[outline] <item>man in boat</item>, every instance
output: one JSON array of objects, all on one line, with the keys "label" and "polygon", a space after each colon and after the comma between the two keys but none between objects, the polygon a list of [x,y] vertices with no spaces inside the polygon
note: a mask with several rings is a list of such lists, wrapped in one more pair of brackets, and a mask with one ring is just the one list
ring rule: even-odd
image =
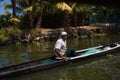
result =
[{"label": "man in boat", "polygon": [[64,59],[62,60],[66,61],[70,58],[68,57],[71,57],[75,56],[75,49],[70,48],[72,49],[67,49],[67,40],[66,42],[67,38],[67,32],[63,31],[63,33],[62,31],[59,39],[58,39],[55,45],[55,49],[54,47],[55,53],[55,59]]}]

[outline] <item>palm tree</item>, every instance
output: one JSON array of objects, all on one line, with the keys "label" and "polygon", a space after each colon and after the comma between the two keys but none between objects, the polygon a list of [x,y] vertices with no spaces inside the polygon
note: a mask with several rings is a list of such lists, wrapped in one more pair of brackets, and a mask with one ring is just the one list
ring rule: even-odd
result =
[{"label": "palm tree", "polygon": [[78,17],[77,16],[79,11],[78,10],[77,3],[73,3],[72,2],[71,7],[73,9],[72,16],[73,14],[72,21],[72,26],[78,26]]},{"label": "palm tree", "polygon": [[24,17],[28,16],[27,19],[27,21],[31,21],[29,23],[31,28],[32,27],[35,25],[34,22],[35,21],[36,23],[35,19],[37,18],[38,20],[39,14],[40,14],[42,10],[41,6],[39,6],[39,0],[24,0],[26,1],[21,0],[17,0],[19,5],[19,9],[20,8],[22,13]]},{"label": "palm tree", "polygon": [[20,9],[17,4],[18,4],[18,1],[16,0],[11,0],[11,3],[9,3],[5,2],[4,4],[4,8],[7,9],[11,9],[12,11],[12,17],[18,17],[17,12],[19,14],[20,13]]},{"label": "palm tree", "polygon": [[62,16],[62,21],[61,19],[62,23],[62,27],[66,28],[64,27],[70,27],[69,21],[70,23],[70,17],[69,19],[70,15],[71,11],[72,13],[72,9],[67,3],[63,2],[60,2],[56,4],[57,8],[61,10]]},{"label": "palm tree", "polygon": [[89,22],[90,15],[93,13],[92,5],[86,4],[80,4],[74,3],[70,6],[72,6],[73,12],[73,23],[74,21],[73,25],[76,26],[84,25]]},{"label": "palm tree", "polygon": [[29,16],[28,18],[30,19],[30,26],[33,27],[33,26],[37,28],[41,27],[41,24],[43,15],[46,15],[44,14],[52,12],[53,6],[52,4],[46,1],[40,0],[41,1],[37,0],[32,1],[28,0],[25,1],[19,0],[19,4],[21,5],[21,10],[22,8],[24,12],[22,13]]},{"label": "palm tree", "polygon": [[[57,13],[56,5],[57,4],[53,3],[57,1],[52,2],[51,4],[51,1],[49,1],[45,0],[47,1],[41,0],[39,2],[39,7],[41,7],[41,11],[40,9],[38,16],[37,14],[38,19],[36,25],[34,26],[38,28],[41,27],[42,17],[47,14],[53,14]],[[44,13],[44,14],[43,15],[43,13]]]}]

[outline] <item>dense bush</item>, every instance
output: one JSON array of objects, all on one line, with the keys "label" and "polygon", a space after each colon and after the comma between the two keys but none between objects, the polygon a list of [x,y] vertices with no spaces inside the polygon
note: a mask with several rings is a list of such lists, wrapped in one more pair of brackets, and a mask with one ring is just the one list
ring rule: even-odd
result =
[{"label": "dense bush", "polygon": [[35,28],[31,30],[30,33],[32,37],[36,37],[41,35],[41,29],[39,28]]},{"label": "dense bush", "polygon": [[4,41],[10,39],[8,37],[2,34],[0,34],[0,41]]},{"label": "dense bush", "polygon": [[4,41],[9,39],[6,33],[6,30],[3,28],[1,28],[0,31],[0,41]]},{"label": "dense bush", "polygon": [[7,34],[10,38],[14,40],[19,39],[20,39],[20,37],[22,32],[19,28],[15,27],[11,27],[7,29]]}]

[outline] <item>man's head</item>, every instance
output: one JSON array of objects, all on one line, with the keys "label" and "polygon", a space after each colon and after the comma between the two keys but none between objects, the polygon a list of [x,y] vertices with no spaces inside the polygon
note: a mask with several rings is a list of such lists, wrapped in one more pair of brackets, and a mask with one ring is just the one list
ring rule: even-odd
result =
[{"label": "man's head", "polygon": [[65,41],[67,38],[67,32],[63,31],[62,33],[61,31],[61,36]]}]

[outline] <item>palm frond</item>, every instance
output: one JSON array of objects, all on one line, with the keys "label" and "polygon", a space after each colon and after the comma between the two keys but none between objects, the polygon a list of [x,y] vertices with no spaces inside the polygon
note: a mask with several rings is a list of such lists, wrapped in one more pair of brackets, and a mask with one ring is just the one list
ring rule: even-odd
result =
[{"label": "palm frond", "polygon": [[12,5],[8,3],[5,2],[3,6],[4,6],[5,9],[11,9],[12,7]]}]

